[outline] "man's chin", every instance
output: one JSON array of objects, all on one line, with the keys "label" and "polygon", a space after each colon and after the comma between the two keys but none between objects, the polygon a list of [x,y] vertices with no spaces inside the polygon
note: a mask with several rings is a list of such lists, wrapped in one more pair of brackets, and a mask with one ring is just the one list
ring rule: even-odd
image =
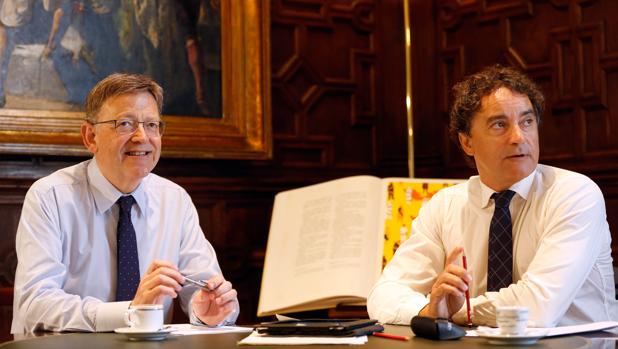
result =
[{"label": "man's chin", "polygon": [[141,179],[142,178],[146,177],[151,171],[153,169],[149,167],[142,167],[137,169],[138,172],[137,172],[140,177],[141,175]]},{"label": "man's chin", "polygon": [[513,183],[515,183],[527,177],[533,172],[537,165],[527,164],[524,166],[518,166],[512,170]]},{"label": "man's chin", "polygon": [[129,171],[135,179],[139,179],[140,180],[147,176],[150,172],[151,172],[152,168],[148,166],[132,166],[132,167]]}]

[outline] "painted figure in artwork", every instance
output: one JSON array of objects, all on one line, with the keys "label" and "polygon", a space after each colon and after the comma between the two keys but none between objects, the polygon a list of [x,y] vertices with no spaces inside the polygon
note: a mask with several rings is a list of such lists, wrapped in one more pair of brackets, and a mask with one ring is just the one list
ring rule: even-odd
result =
[{"label": "painted figure in artwork", "polygon": [[104,76],[120,71],[140,73],[152,76],[168,91],[165,114],[217,117],[221,115],[220,8],[219,0],[142,1],[135,0],[0,0],[0,108],[55,110],[81,110],[86,91]]}]

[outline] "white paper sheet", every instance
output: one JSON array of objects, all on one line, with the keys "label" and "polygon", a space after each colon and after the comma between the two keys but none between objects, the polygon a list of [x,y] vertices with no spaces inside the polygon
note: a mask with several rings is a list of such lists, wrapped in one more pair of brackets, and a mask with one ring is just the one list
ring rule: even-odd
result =
[{"label": "white paper sheet", "polygon": [[189,324],[173,324],[165,326],[173,331],[171,334],[176,335],[188,335],[209,334],[232,333],[248,333],[254,329],[249,327],[229,326],[212,327],[200,326],[196,326]]},{"label": "white paper sheet", "polygon": [[[549,328],[535,328],[533,329],[547,330],[547,334],[546,337],[557,336],[563,335],[580,333],[597,331],[610,329],[618,327],[618,322],[614,321],[606,321],[604,322],[598,322],[580,325],[566,326],[557,327]],[[477,337],[478,335],[477,330],[468,330],[465,336],[472,337]]]},{"label": "white paper sheet", "polygon": [[367,343],[367,336],[349,337],[326,337],[322,336],[318,337],[298,336],[295,337],[291,336],[272,336],[260,334],[254,331],[249,336],[238,342],[239,345],[307,345],[322,344],[320,345],[328,344],[361,345]]}]

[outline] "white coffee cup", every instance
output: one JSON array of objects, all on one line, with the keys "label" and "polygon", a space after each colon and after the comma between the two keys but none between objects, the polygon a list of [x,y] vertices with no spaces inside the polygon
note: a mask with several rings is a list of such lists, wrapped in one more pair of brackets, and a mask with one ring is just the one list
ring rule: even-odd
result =
[{"label": "white coffee cup", "polygon": [[498,306],[496,309],[496,320],[497,324],[500,329],[501,334],[506,335],[516,335],[514,336],[524,335],[528,324],[529,312],[527,307],[519,306]]},{"label": "white coffee cup", "polygon": [[159,331],[163,326],[163,306],[156,304],[147,304],[145,305],[132,305],[125,313],[125,323],[132,329],[137,331],[150,332]]}]

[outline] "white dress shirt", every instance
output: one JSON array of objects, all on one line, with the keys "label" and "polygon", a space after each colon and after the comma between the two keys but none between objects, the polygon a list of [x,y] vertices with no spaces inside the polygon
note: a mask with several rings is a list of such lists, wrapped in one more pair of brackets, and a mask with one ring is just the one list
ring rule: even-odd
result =
[{"label": "white dress shirt", "polygon": [[[371,317],[387,323],[409,324],[412,317],[428,304],[430,291],[437,277],[443,270],[446,257],[456,246],[464,246],[468,269],[471,273],[470,295],[473,308],[473,323],[483,325],[495,325],[495,305],[518,305],[528,307],[530,312],[530,326],[544,327],[578,324],[594,321],[618,320],[618,303],[615,296],[611,249],[611,237],[606,217],[604,200],[600,189],[586,176],[565,170],[539,164],[533,173],[510,188],[517,193],[510,204],[513,226],[513,284],[496,292],[486,292],[489,226],[494,210],[494,202],[490,197],[493,191],[482,183],[478,176],[471,177],[467,182],[441,190],[422,209],[412,225],[411,238],[401,245],[368,296],[368,312]],[[465,323],[466,309],[465,305],[452,317],[456,322]]]},{"label": "white dress shirt", "polygon": [[[22,333],[40,330],[108,331],[125,326],[124,314],[130,302],[115,302],[116,280],[116,236],[119,208],[115,203],[122,194],[102,175],[94,159],[58,171],[35,182],[26,195],[16,237],[18,263],[15,280],[14,311],[11,333]],[[150,173],[131,194],[135,199],[131,214],[138,245],[140,275],[144,275],[153,260],[166,260],[177,265],[181,273],[195,279],[208,279],[221,272],[214,250],[200,228],[196,209],[186,191],[175,183]],[[195,287],[187,286],[180,293],[183,310],[191,309],[191,297],[196,291]],[[234,322],[238,315],[238,302],[235,309],[225,322]],[[172,298],[165,300],[166,315],[170,313]]]}]

